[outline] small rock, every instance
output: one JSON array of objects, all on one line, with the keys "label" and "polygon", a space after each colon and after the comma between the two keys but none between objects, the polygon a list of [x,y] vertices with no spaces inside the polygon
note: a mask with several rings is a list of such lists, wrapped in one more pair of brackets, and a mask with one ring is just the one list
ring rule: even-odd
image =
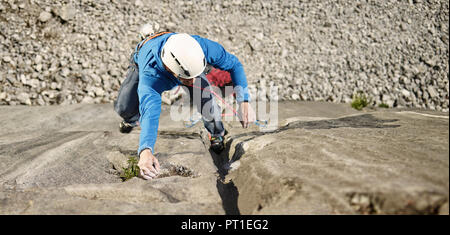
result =
[{"label": "small rock", "polygon": [[56,82],[52,82],[50,86],[51,89],[54,90],[57,88],[57,83]]},{"label": "small rock", "polygon": [[257,51],[261,50],[262,46],[261,42],[258,41],[254,39],[252,41],[251,39],[248,43],[252,51]]},{"label": "small rock", "polygon": [[103,97],[105,93],[105,92],[102,88],[98,87],[96,87],[94,88],[94,92],[97,98],[98,97]]},{"label": "small rock", "polygon": [[40,13],[39,17],[39,21],[43,22],[44,23],[51,19],[52,18],[52,14],[48,12],[44,11]]},{"label": "small rock", "polygon": [[400,83],[407,85],[411,84],[411,82],[409,78],[405,76],[401,76],[400,79]]},{"label": "small rock", "polygon": [[142,7],[144,4],[143,5],[142,1],[138,0],[136,0],[134,4],[136,7]]},{"label": "small rock", "polygon": [[427,89],[428,92],[431,98],[435,98],[438,97],[439,94],[438,94],[433,86],[429,86]]},{"label": "small rock", "polygon": [[382,98],[383,103],[387,104],[389,107],[393,107],[393,106],[395,102],[391,96],[386,94],[384,94],[383,93]]},{"label": "small rock", "polygon": [[60,17],[62,21],[66,22],[74,18],[76,14],[76,10],[73,6],[69,5],[66,5],[58,9],[53,9],[53,12]]},{"label": "small rock", "polygon": [[22,104],[31,105],[31,102],[30,97],[28,93],[22,92],[17,95],[17,100]]},{"label": "small rock", "polygon": [[398,100],[398,106],[399,108],[404,107],[407,105],[407,101],[402,97],[399,97]]},{"label": "small rock", "polygon": [[97,46],[98,50],[103,51],[107,49],[106,43],[104,41],[100,40],[98,41],[97,42]]},{"label": "small rock", "polygon": [[40,64],[41,63],[43,59],[41,55],[37,55],[35,58],[34,63],[36,64]]},{"label": "small rock", "polygon": [[92,104],[94,103],[94,99],[92,97],[88,96],[84,97],[81,101],[81,103]]},{"label": "small rock", "polygon": [[123,169],[128,167],[128,157],[124,154],[118,151],[113,151],[106,154],[106,156],[107,160],[113,165],[114,169],[115,169],[121,173],[123,172]]},{"label": "small rock", "polygon": [[29,76],[23,75],[25,74],[20,74],[19,79],[20,77],[20,81],[22,82],[22,84],[28,85],[29,81]]},{"label": "small rock", "polygon": [[410,96],[410,92],[408,90],[404,89],[401,90],[403,91],[401,91],[404,97],[409,97]]},{"label": "small rock", "polygon": [[90,64],[89,65],[89,61],[85,60],[87,61],[83,61],[82,64],[82,68],[84,69],[89,68]]},{"label": "small rock", "polygon": [[3,56],[3,61],[6,63],[8,63],[12,61],[11,57],[7,56],[5,56],[4,58]]},{"label": "small rock", "polygon": [[42,69],[43,65],[41,64],[37,64],[35,67],[36,71],[40,72]]},{"label": "small rock", "polygon": [[172,30],[175,29],[176,25],[174,22],[168,22],[166,25],[167,28]]},{"label": "small rock", "polygon": [[66,68],[63,68],[61,71],[61,76],[66,77],[70,74],[70,69]]},{"label": "small rock", "polygon": [[15,3],[10,2],[10,6],[12,10],[17,10],[18,6],[17,8],[17,5],[13,4]]},{"label": "small rock", "polygon": [[408,28],[408,24],[406,23],[401,23],[400,28],[402,31],[406,31]]},{"label": "small rock", "polygon": [[436,61],[433,59],[428,59],[424,62],[431,67],[434,67],[436,65]]},{"label": "small rock", "polygon": [[264,34],[262,33],[257,33],[255,36],[255,38],[259,40],[263,40],[264,38]]},{"label": "small rock", "polygon": [[424,91],[422,94],[423,101],[424,99],[427,103],[428,102],[429,96],[429,92],[428,91]]},{"label": "small rock", "polygon": [[[39,85],[39,80],[37,79],[32,79],[29,81],[29,85],[33,88],[37,88]],[[35,94],[37,93],[32,93]]]},{"label": "small rock", "polygon": [[38,105],[42,105],[40,106],[45,105],[45,101],[44,101],[42,96],[40,95],[39,94],[37,101],[36,101]]}]

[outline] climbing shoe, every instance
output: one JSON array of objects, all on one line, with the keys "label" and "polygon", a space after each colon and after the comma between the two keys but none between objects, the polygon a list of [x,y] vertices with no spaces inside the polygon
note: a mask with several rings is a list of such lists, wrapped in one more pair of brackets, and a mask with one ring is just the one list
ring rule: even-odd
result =
[{"label": "climbing shoe", "polygon": [[121,133],[130,133],[132,130],[134,126],[133,124],[125,122],[126,121],[122,121],[119,126],[119,129]]},{"label": "climbing shoe", "polygon": [[210,142],[211,144],[210,149],[214,151],[214,152],[218,154],[223,151],[224,147],[224,140],[222,136],[212,137],[210,135]]}]

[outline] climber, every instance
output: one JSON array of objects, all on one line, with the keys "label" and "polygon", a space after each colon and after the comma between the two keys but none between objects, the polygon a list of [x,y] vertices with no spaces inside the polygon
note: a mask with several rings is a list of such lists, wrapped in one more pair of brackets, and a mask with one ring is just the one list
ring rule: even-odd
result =
[{"label": "climber", "polygon": [[[238,112],[242,127],[247,128],[249,123],[253,122],[255,118],[254,112],[249,104],[250,100],[245,72],[237,57],[229,53],[218,43],[200,36],[181,33],[174,33],[165,32],[156,34],[146,35],[145,39],[138,44],[132,56],[131,60],[135,62],[136,67],[129,69],[128,76],[131,72],[138,73],[134,79],[127,78],[122,85],[119,92],[119,96],[114,105],[116,111],[125,119],[121,124],[121,129],[131,129],[138,122],[141,127],[138,152],[141,178],[152,179],[158,175],[160,169],[158,160],[154,155],[154,146],[156,139],[161,109],[161,93],[179,85],[188,90],[191,99],[195,98],[194,92],[200,93],[197,100],[193,100],[198,112],[202,114],[202,119],[205,127],[209,133],[211,148],[214,152],[219,153],[224,149],[224,138],[225,130],[221,118],[221,112],[210,91],[211,87],[204,73],[207,64],[230,73],[239,106]],[[129,112],[126,117],[119,112],[121,100],[125,95],[120,94],[128,92],[121,90],[132,89],[137,85],[138,107],[138,113]],[[123,86],[128,82],[128,88]]]}]

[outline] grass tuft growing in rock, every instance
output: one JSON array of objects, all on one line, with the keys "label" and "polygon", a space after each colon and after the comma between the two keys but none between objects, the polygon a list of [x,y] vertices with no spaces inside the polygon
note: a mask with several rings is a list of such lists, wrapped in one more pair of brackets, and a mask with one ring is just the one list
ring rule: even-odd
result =
[{"label": "grass tuft growing in rock", "polygon": [[130,156],[128,160],[128,166],[127,168],[123,168],[123,172],[120,174],[120,178],[124,181],[126,181],[134,177],[138,177],[140,169],[137,164],[138,164],[138,158],[134,156]]},{"label": "grass tuft growing in rock", "polygon": [[380,108],[389,108],[389,105],[385,104],[386,103],[382,103],[377,106]]},{"label": "grass tuft growing in rock", "polygon": [[359,93],[353,95],[353,99],[351,105],[351,107],[355,108],[357,110],[361,110],[369,104],[369,102],[367,96],[361,92],[357,92]]}]

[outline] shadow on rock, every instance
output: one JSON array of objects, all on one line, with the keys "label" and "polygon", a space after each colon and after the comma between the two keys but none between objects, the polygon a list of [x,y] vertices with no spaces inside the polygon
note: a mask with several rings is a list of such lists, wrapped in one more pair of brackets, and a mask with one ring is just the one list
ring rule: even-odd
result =
[{"label": "shadow on rock", "polygon": [[302,128],[303,129],[327,129],[347,127],[350,128],[395,128],[401,125],[385,125],[385,123],[390,123],[398,121],[398,119],[379,119],[370,114],[365,114],[363,115],[353,116],[349,117],[345,117],[337,119],[326,120],[312,121],[304,122],[306,121],[298,121],[290,123],[286,126],[279,129],[278,132],[290,129]]},{"label": "shadow on rock", "polygon": [[226,215],[239,215],[240,213],[238,206],[238,201],[239,193],[237,188],[234,184],[233,181],[225,182],[225,177],[228,173],[228,169],[223,168],[224,164],[228,162],[228,157],[232,141],[228,141],[225,148],[221,154],[217,154],[211,150],[209,150],[210,154],[212,157],[213,161],[216,166],[218,170],[219,177],[216,185],[220,196],[222,200],[222,204],[225,211]]},{"label": "shadow on rock", "polygon": [[256,131],[244,133],[233,136],[233,138],[238,138],[246,136],[254,136],[250,140],[258,136],[261,136],[267,134],[279,133],[280,132],[292,129],[322,129],[345,128],[343,127],[352,128],[396,128],[401,126],[399,125],[387,125],[384,123],[390,123],[398,121],[398,119],[379,119],[375,117],[371,114],[364,114],[362,115],[354,116],[335,119],[324,120],[310,121],[298,121],[292,122],[287,125],[273,131],[264,132]]}]

